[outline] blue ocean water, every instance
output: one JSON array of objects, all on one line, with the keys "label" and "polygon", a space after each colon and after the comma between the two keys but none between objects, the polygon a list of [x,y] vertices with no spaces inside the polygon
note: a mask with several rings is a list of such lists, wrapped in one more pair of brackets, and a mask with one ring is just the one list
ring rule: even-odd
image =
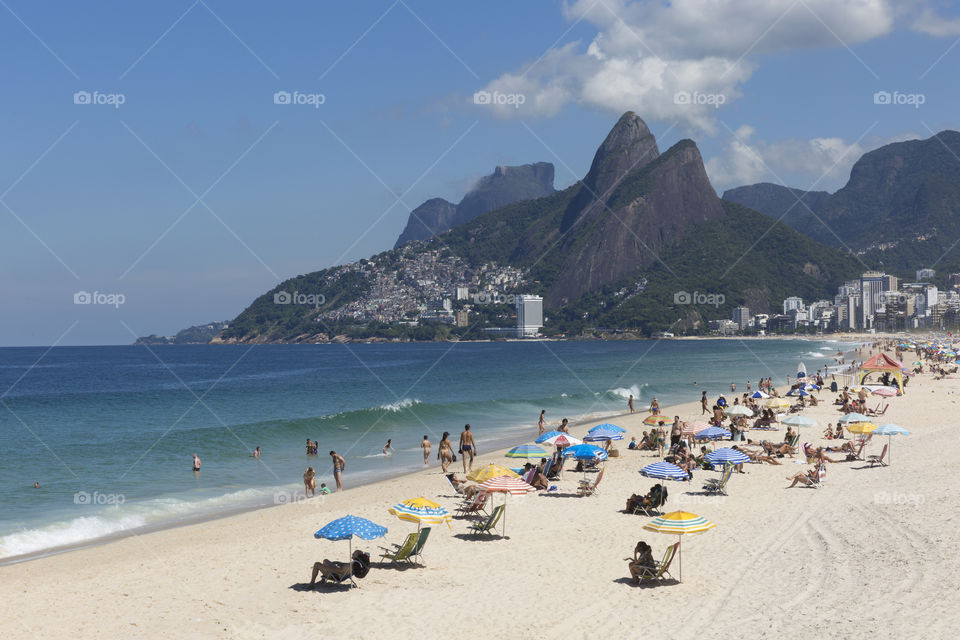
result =
[{"label": "blue ocean water", "polygon": [[[335,450],[348,460],[344,481],[348,487],[422,468],[420,443],[427,434],[435,446],[444,430],[456,438],[466,422],[471,423],[481,452],[534,438],[540,409],[547,409],[548,422],[623,412],[628,394],[634,393],[638,409],[657,396],[662,406],[696,399],[704,388],[712,398],[736,382],[738,390],[766,375],[781,385],[802,359],[811,373],[854,345],[825,340],[702,340],[310,345],[0,348],[0,558],[40,552],[146,526],[160,526],[233,509],[276,504],[302,496],[302,474],[309,464],[317,470],[317,482],[333,483],[328,451]],[[319,440],[320,456],[306,456],[307,439]],[[195,451],[204,462],[200,474],[190,471]],[[392,438],[395,453],[385,457],[380,450]],[[259,460],[249,456],[257,445],[263,449]]]}]

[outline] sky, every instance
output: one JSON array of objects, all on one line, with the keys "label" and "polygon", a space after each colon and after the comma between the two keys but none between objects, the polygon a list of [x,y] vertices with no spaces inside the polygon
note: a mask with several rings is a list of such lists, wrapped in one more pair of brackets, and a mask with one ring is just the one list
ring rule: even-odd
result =
[{"label": "sky", "polygon": [[467,3],[396,1],[256,3],[236,0],[189,0],[158,3],[0,1],[0,87],[0,145],[0,346],[128,344],[141,334],[172,335],[184,327],[235,317],[257,296],[289,277],[352,261],[392,247],[411,210],[431,196],[458,202],[472,183],[499,165],[552,161],[560,189],[585,175],[597,147],[623,111],[635,111],[656,135],[661,152],[685,137],[697,142],[716,190],[765,181],[831,192],[843,186],[857,157],[884,144],[959,128],[960,6],[932,0],[679,0],[673,2],[614,0]]}]

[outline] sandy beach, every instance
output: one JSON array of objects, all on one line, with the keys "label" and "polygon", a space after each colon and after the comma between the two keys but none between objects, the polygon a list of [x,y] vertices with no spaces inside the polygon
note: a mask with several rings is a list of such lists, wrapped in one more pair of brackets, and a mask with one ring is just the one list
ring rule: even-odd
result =
[{"label": "sandy beach", "polygon": [[[616,637],[693,638],[739,636],[769,638],[831,635],[842,637],[946,637],[960,620],[953,587],[960,563],[953,549],[960,536],[952,527],[960,500],[952,490],[953,474],[939,462],[955,448],[960,379],[935,380],[927,373],[911,380],[904,397],[894,398],[881,422],[895,422],[911,430],[911,436],[893,438],[891,466],[871,469],[861,462],[830,464],[823,489],[787,488],[786,476],[810,468],[784,457],[782,466],[750,464],[729,482],[729,496],[702,495],[702,482],[718,473],[698,470],[692,483],[669,483],[670,499],[664,511],[687,510],[712,520],[717,528],[683,542],[683,581],[647,587],[631,586],[625,560],[639,539],[651,544],[657,559],[676,538],[641,530],[649,518],[623,513],[625,501],[633,492],[645,492],[656,482],[639,476],[638,469],[658,459],[653,453],[625,450],[608,462],[598,496],[573,496],[580,474],[566,471],[557,492],[509,499],[506,538],[473,539],[466,536],[467,520],[454,519],[451,530],[436,526],[424,551],[425,567],[373,567],[357,588],[306,588],[314,560],[347,558],[347,543],[313,539],[313,531],[348,512],[390,527],[386,539],[353,542],[376,558],[381,544],[398,543],[416,526],[388,515],[387,509],[403,499],[426,496],[452,509],[459,502],[436,464],[421,472],[351,490],[349,468],[345,476],[347,492],[144,535],[0,568],[0,599],[7,638],[407,638],[447,638],[479,633],[519,637]],[[840,416],[827,390],[819,407],[805,411],[819,426],[801,431],[801,440],[824,444],[823,428]],[[699,416],[699,389],[690,388],[691,403],[663,410],[688,421]],[[614,419],[639,439],[646,410]],[[486,452],[478,428],[479,462],[509,464],[502,451]],[[749,432],[752,438],[782,439],[782,432]],[[877,437],[865,453],[879,454],[887,438]],[[592,423],[574,426],[572,433],[582,436]],[[788,372],[770,372],[779,383]],[[721,389],[710,389],[711,403]]]}]

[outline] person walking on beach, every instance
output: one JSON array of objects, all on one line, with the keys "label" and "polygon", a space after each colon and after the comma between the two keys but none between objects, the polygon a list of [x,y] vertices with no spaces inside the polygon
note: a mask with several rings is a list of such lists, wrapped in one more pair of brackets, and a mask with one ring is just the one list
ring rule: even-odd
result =
[{"label": "person walking on beach", "polygon": [[453,460],[452,444],[449,439],[449,432],[443,432],[439,446],[438,457],[440,460],[443,473],[447,473],[449,466]]},{"label": "person walking on beach", "polygon": [[315,494],[315,470],[310,465],[303,474],[303,480],[305,488],[305,497],[310,497]]},{"label": "person walking on beach", "polygon": [[199,472],[201,467],[201,460],[195,452],[193,455],[193,465],[192,470],[195,472]]},{"label": "person walking on beach", "polygon": [[701,403],[702,411],[702,415],[710,413],[708,406],[707,392],[705,390],[702,392]]},{"label": "person walking on beach", "polygon": [[343,490],[342,481],[342,475],[341,475],[345,468],[345,459],[334,451],[332,449],[329,453],[333,461],[333,472],[337,487],[337,492],[341,492]]},{"label": "person walking on beach", "polygon": [[539,431],[538,435],[542,435],[545,431],[546,423],[545,414],[546,412],[544,408],[541,412],[538,423],[538,427]]},{"label": "person walking on beach", "polygon": [[470,430],[471,428],[469,424],[466,424],[460,438],[460,451],[462,455],[462,460],[465,474],[468,470],[468,456],[469,458],[469,470],[472,470],[472,465],[476,452],[476,445],[473,435]]},{"label": "person walking on beach", "polygon": [[653,415],[660,415],[660,408],[658,400],[655,396],[650,403],[649,410]]},{"label": "person walking on beach", "polygon": [[429,466],[429,459],[431,444],[429,440],[427,435],[423,435],[423,440],[421,444],[423,451],[424,462],[425,466]]},{"label": "person walking on beach", "polygon": [[[389,455],[394,452],[394,450],[392,446],[392,439],[388,439],[387,443],[383,446],[382,453],[385,455]],[[389,451],[390,453],[387,452]]]},{"label": "person walking on beach", "polygon": [[630,393],[628,401],[628,405],[629,413],[633,414],[635,412],[634,401],[634,396]]}]

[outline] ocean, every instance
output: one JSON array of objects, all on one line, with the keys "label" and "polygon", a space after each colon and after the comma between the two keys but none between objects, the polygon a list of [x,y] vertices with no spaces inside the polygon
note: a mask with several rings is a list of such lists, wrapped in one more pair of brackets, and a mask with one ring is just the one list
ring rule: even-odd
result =
[{"label": "ocean", "polygon": [[[423,468],[420,441],[427,434],[433,444],[433,466],[441,433],[449,430],[454,443],[465,423],[471,423],[480,453],[536,438],[539,410],[546,409],[549,423],[598,417],[624,411],[631,392],[640,411],[656,396],[662,406],[698,399],[704,388],[712,400],[735,382],[739,392],[767,375],[781,386],[802,360],[811,374],[856,344],[805,339],[683,340],[310,345],[0,348],[0,558],[35,555],[147,527],[172,526],[189,520],[302,499],[302,474],[309,464],[317,471],[317,481],[333,485],[330,449],[346,457],[345,488]],[[319,441],[319,457],[305,454],[306,439]],[[191,472],[193,453],[202,459],[202,471]],[[381,453],[388,438],[393,440],[394,454]],[[250,456],[257,445],[263,450],[260,460]]]}]

